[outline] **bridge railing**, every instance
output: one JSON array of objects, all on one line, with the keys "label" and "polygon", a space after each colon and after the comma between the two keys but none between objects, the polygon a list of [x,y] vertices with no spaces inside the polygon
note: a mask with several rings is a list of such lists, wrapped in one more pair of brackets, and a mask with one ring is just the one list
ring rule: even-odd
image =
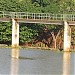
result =
[{"label": "bridge railing", "polygon": [[6,12],[0,11],[0,18],[16,18],[23,19],[27,19],[40,20],[62,20],[75,21],[75,14],[58,14],[44,13],[35,13],[21,12]]}]

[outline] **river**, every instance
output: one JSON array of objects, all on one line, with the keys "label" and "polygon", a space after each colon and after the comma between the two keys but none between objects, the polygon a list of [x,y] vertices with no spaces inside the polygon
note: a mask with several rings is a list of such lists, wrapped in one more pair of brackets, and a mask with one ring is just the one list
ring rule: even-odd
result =
[{"label": "river", "polygon": [[75,53],[73,52],[68,52],[52,51],[48,50],[34,49],[20,49],[19,52],[19,59],[17,59],[11,58],[11,53],[12,49],[10,48],[0,48],[0,75],[5,75],[3,74],[8,75],[75,75],[75,70],[74,72],[75,68],[75,63],[74,65],[75,61]]}]

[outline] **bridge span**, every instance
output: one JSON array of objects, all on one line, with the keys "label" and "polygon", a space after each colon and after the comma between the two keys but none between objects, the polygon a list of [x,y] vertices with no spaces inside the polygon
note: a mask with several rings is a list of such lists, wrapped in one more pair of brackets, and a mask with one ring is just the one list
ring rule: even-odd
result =
[{"label": "bridge span", "polygon": [[[0,21],[3,22],[8,22],[12,21],[12,47],[16,47],[19,46],[19,23],[39,23],[46,24],[59,25],[63,25],[64,27],[64,49],[63,47],[64,51],[70,51],[71,39],[71,30],[70,25],[75,25],[75,14],[58,14],[44,13],[36,13],[22,12],[12,12],[0,11]],[[16,58],[18,58],[17,56]]]},{"label": "bridge span", "polygon": [[58,14],[44,13],[36,13],[22,12],[6,12],[0,11],[0,21],[5,22],[10,22],[12,18],[13,18],[19,22],[30,23],[36,23],[49,24],[59,25],[63,25],[63,21],[66,20],[67,21],[69,25],[75,25],[75,14]]}]

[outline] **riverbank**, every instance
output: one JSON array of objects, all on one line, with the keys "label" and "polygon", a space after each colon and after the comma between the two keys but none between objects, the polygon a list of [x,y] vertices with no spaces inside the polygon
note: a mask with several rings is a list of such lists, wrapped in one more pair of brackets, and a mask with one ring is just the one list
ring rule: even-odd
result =
[{"label": "riverbank", "polygon": [[8,47],[8,45],[6,44],[0,44],[0,48],[3,47]]},{"label": "riverbank", "polygon": [[[63,49],[58,49],[45,47],[38,47],[30,46],[32,47],[28,46],[20,46],[16,48],[22,49],[20,48],[25,49],[38,49],[39,51],[39,49],[43,50],[47,50],[58,51],[62,51],[63,53]],[[0,44],[0,48],[12,48],[11,44],[10,46],[9,46],[5,44]],[[71,49],[70,52],[75,52],[75,50],[73,49]]]}]

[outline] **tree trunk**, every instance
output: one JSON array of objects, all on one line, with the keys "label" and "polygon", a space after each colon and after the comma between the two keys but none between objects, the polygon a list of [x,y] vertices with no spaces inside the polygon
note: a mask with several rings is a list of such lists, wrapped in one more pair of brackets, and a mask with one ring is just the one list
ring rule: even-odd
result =
[{"label": "tree trunk", "polygon": [[54,48],[56,49],[57,48],[56,39],[54,41]]},{"label": "tree trunk", "polygon": [[57,40],[57,39],[60,33],[60,30],[56,36],[55,38],[54,32],[51,32],[54,42],[54,47],[56,50],[57,46],[57,42],[56,44]]}]

